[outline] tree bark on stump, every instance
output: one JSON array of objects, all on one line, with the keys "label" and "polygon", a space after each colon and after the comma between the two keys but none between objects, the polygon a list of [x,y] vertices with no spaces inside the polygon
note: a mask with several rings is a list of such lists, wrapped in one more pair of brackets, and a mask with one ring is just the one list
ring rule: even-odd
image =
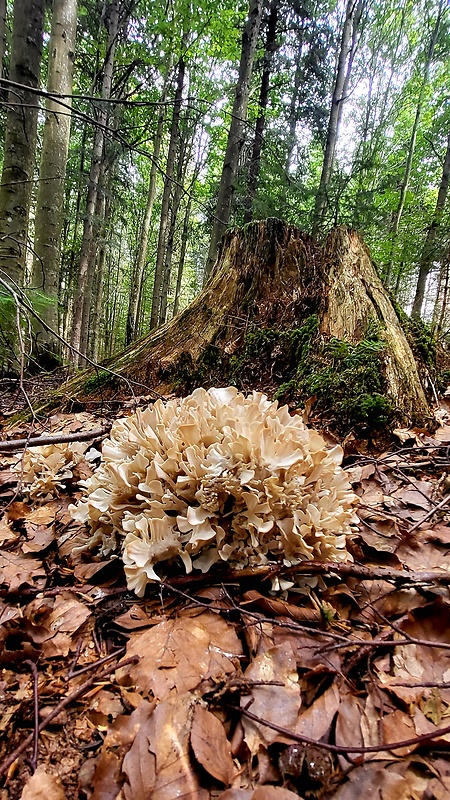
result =
[{"label": "tree bark on stump", "polygon": [[[230,382],[230,361],[243,352],[249,331],[295,331],[314,315],[318,322],[318,333],[323,341],[340,339],[354,346],[364,339],[370,325],[376,324],[383,347],[382,367],[388,396],[404,421],[424,422],[429,416],[429,409],[413,355],[388,295],[373,266],[368,249],[357,232],[344,228],[333,229],[323,246],[295,227],[273,218],[227,232],[222,240],[213,274],[198,297],[175,318],[105,362],[101,372],[82,373],[62,387],[61,396],[86,400],[96,387],[106,397],[112,392],[123,395],[126,391],[107,369],[140,383],[161,394],[189,392],[196,385],[218,385]],[[270,372],[270,363],[255,364],[254,379],[243,386],[244,390],[255,388],[274,391],[284,378],[279,376],[268,387],[267,376]],[[136,393],[143,394],[142,388],[136,387]],[[295,370],[295,362],[288,367]]]}]

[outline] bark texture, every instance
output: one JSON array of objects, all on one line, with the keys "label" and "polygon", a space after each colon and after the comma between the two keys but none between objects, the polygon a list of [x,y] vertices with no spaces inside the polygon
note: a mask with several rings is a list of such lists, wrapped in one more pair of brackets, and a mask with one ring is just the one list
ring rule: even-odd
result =
[{"label": "bark texture", "polygon": [[[60,250],[64,204],[64,190],[71,119],[66,107],[71,104],[77,11],[77,0],[54,0],[49,56],[47,92],[65,97],[65,108],[49,97],[46,101],[46,111],[36,207],[35,233],[32,286],[44,292],[53,301],[41,311],[44,320],[54,331],[58,332],[58,305]],[[53,335],[41,327],[38,332],[38,352],[44,350],[57,353],[59,348]]]},{"label": "bark texture", "polygon": [[359,26],[365,5],[364,1],[348,0],[341,39],[339,55],[328,126],[326,143],[320,181],[315,203],[313,223],[313,235],[317,235],[323,226],[325,214],[328,202],[328,190],[332,175],[335,152],[344,105],[348,91],[355,52],[357,44]]},{"label": "bark texture", "polygon": [[[178,64],[176,89],[175,93],[165,174],[165,178],[161,208],[161,212],[154,280],[150,324],[150,328],[155,328],[162,320],[162,306],[164,275],[164,266],[167,244],[167,238],[171,211],[170,206],[173,179],[179,134],[179,129],[185,72],[185,62],[182,56]],[[186,33],[183,37],[182,46],[184,47],[187,39]]]},{"label": "bark texture", "polygon": [[[385,272],[385,282],[386,286],[390,286],[391,282],[397,244],[399,228],[405,206],[406,198],[410,180],[420,118],[422,113],[422,109],[425,98],[425,93],[429,82],[430,70],[441,24],[442,18],[443,0],[441,1],[439,5],[436,19],[427,53],[419,95],[417,103],[414,121],[408,146],[407,158],[401,186],[398,205],[393,217],[391,233],[391,243],[389,259]],[[416,297],[414,304],[414,312],[417,317],[418,298]]]},{"label": "bark texture", "polygon": [[262,0],[251,0],[248,19],[243,33],[239,72],[234,101],[231,120],[218,195],[207,261],[205,268],[205,280],[207,280],[213,268],[218,250],[219,242],[229,223],[233,193],[239,158],[244,139],[244,128],[246,120],[251,78],[256,47],[262,18],[263,4]]},{"label": "bark texture", "polygon": [[[190,306],[169,322],[106,362],[104,366],[161,394],[190,392],[197,385],[222,385],[235,379],[245,391],[256,387],[273,393],[286,379],[285,369],[296,370],[299,349],[292,349],[291,362],[279,365],[276,345],[262,357],[256,353],[246,378],[235,368],[248,345],[249,333],[261,336],[268,331],[280,332],[287,338],[314,316],[318,321],[318,334],[324,342],[339,339],[353,345],[364,339],[370,323],[378,326],[383,344],[383,356],[380,368],[384,371],[388,395],[403,420],[425,421],[429,411],[414,359],[389,298],[373,266],[368,249],[356,231],[338,228],[331,232],[323,247],[295,227],[271,219],[228,232],[222,241],[214,272],[201,293]],[[64,397],[87,398],[96,385],[96,373],[84,373],[61,388]],[[102,390],[126,392],[126,387],[104,371]]]},{"label": "bark texture", "polygon": [[[39,105],[38,97],[24,88],[15,88],[9,94],[8,101],[11,105],[7,112],[3,167],[0,189],[0,268],[15,282],[22,286],[26,259],[28,222],[33,183],[37,118]],[[38,88],[42,50],[44,0],[15,0],[13,15],[14,22],[9,79],[26,87]]]},{"label": "bark texture", "polygon": [[420,262],[419,271],[414,301],[412,311],[412,316],[417,317],[421,316],[428,276],[433,266],[433,261],[437,258],[436,245],[436,240],[440,227],[448,193],[450,178],[450,133],[449,133],[444,161],[442,174],[435,208],[432,220],[428,228]]},{"label": "bark texture", "polygon": [[[91,160],[88,189],[77,285],[73,314],[73,325],[71,343],[73,347],[84,355],[86,351],[89,320],[89,313],[92,296],[94,273],[93,269],[94,261],[92,255],[95,214],[101,171],[105,133],[109,113],[107,104],[102,104],[98,113]],[[112,0],[108,7],[108,35],[105,61],[103,71],[101,98],[107,101],[111,96],[114,61],[119,22],[119,0]],[[74,360],[77,365],[79,357],[74,353]]]},{"label": "bark texture", "polygon": [[278,0],[273,0],[270,7],[270,11],[267,23],[263,68],[258,105],[258,116],[256,121],[255,132],[249,169],[247,189],[247,196],[245,200],[246,209],[244,217],[244,223],[250,222],[254,215],[254,203],[257,192],[258,181],[260,170],[263,139],[267,106],[269,98],[270,78],[272,69],[273,55],[276,48],[276,42],[278,11]]}]

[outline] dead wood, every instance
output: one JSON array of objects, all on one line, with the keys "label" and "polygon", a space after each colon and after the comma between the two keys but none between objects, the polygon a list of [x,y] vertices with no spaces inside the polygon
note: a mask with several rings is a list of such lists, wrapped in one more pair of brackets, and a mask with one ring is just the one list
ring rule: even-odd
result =
[{"label": "dead wood", "polygon": [[[105,372],[85,371],[62,386],[51,402],[85,402],[100,393],[104,397],[127,394],[127,389],[108,373],[107,369],[162,394],[184,394],[196,387],[234,383],[243,390],[259,388],[273,395],[288,378],[294,387],[302,366],[304,388],[294,395],[294,405],[303,402],[309,386],[304,374],[313,371],[298,343],[304,325],[313,319],[317,320],[317,338],[312,349],[323,354],[322,366],[327,363],[326,343],[340,340],[352,347],[365,339],[369,329],[376,327],[378,340],[383,344],[378,366],[383,374],[383,388],[377,394],[388,397],[393,411],[404,422],[425,423],[429,417],[429,409],[413,355],[396,313],[372,263],[368,249],[357,231],[339,228],[331,232],[323,246],[295,227],[273,218],[230,231],[223,238],[212,277],[192,304],[172,320],[133,344],[104,364]],[[255,341],[259,341],[260,351],[255,350]]]}]

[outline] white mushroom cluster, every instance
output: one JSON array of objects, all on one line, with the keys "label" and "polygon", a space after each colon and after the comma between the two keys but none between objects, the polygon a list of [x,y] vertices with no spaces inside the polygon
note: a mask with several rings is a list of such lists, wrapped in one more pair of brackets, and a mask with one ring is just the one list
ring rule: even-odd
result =
[{"label": "white mushroom cluster", "polygon": [[187,573],[196,568],[206,573],[215,562],[226,561],[235,568],[272,563],[295,565],[304,560],[345,560],[348,556],[345,547],[345,536],[355,519],[353,507],[357,500],[341,467],[342,449],[338,446],[328,450],[321,435],[306,427],[299,416],[291,416],[286,406],[280,408],[257,391],[246,398],[233,387],[208,390],[198,389],[182,400],[158,401],[151,407],[114,423],[108,440],[103,445],[102,462],[90,479],[82,482],[87,494],[71,511],[76,520],[90,523],[91,535],[87,547],[99,547],[103,555],[120,551],[124,562],[128,588],[143,596],[147,583],[161,580],[157,570],[160,563],[181,559]]},{"label": "white mushroom cluster", "polygon": [[66,481],[73,477],[73,468],[83,460],[89,444],[81,442],[51,444],[28,448],[12,468],[21,478],[24,493],[34,500],[45,501],[58,494],[61,489],[66,489]]}]

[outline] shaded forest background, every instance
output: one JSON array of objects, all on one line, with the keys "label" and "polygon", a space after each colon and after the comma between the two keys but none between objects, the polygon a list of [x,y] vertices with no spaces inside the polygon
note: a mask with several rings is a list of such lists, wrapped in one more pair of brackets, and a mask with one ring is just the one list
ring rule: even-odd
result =
[{"label": "shaded forest background", "polygon": [[147,0],[0,0],[0,136],[3,141],[0,192],[0,346],[4,371],[19,371],[21,361],[53,368],[61,359],[82,367],[85,357],[100,361],[172,317],[198,294],[214,263],[220,238],[227,227],[276,216],[320,238],[333,226],[346,225],[358,229],[368,244],[381,279],[407,313],[423,319],[443,342],[450,328],[448,293],[450,261],[448,190],[450,170],[450,18],[445,0],[314,2],[295,0],[198,2]]}]

